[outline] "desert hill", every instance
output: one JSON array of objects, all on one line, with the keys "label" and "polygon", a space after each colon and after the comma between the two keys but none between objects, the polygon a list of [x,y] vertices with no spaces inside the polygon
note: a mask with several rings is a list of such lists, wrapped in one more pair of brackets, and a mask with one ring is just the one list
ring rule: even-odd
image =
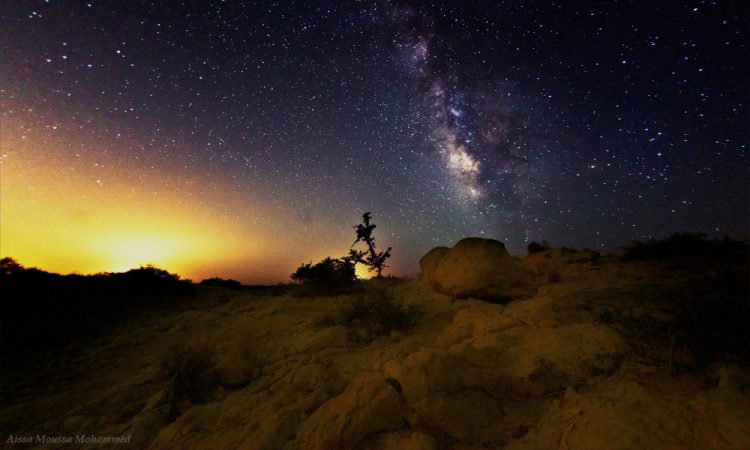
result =
[{"label": "desert hill", "polygon": [[[725,302],[746,300],[747,265],[727,267],[722,263],[698,258],[630,261],[587,251],[547,248],[506,264],[530,278],[510,298],[478,299],[492,290],[461,289],[454,280],[436,289],[433,279],[440,276],[439,261],[425,261],[427,271],[415,279],[370,280],[345,293],[328,296],[302,296],[292,287],[230,289],[201,285],[194,296],[172,295],[157,307],[140,309],[95,336],[72,338],[63,347],[26,362],[22,370],[4,369],[0,426],[7,435],[73,436],[77,434],[131,437],[129,445],[136,448],[267,449],[483,449],[636,449],[750,449],[750,376],[745,351],[731,324],[715,326],[725,312],[747,311],[726,306]],[[368,310],[371,316],[351,313],[358,308]]]}]

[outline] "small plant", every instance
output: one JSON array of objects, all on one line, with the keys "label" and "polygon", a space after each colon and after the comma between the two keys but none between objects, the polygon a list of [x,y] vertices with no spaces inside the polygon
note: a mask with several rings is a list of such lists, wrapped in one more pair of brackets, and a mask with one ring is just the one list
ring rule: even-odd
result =
[{"label": "small plant", "polygon": [[162,367],[169,379],[169,405],[173,413],[178,411],[186,404],[195,404],[206,400],[210,392],[217,384],[217,378],[215,370],[215,362],[213,354],[206,347],[196,347],[182,346],[173,348],[165,357],[162,362]]},{"label": "small plant", "polygon": [[332,294],[351,287],[355,284],[356,280],[354,262],[347,258],[335,259],[329,257],[314,265],[311,263],[301,265],[291,277],[295,281],[304,286],[303,294],[316,295]]},{"label": "small plant", "polygon": [[355,335],[359,335],[364,341],[378,336],[386,334],[394,330],[406,330],[415,326],[419,317],[422,313],[422,308],[415,304],[403,304],[395,301],[392,295],[381,289],[368,296],[357,296],[341,310],[339,320],[341,324],[351,329]]},{"label": "small plant", "polygon": [[[376,252],[375,239],[372,235],[373,230],[377,227],[375,224],[370,223],[371,217],[371,212],[366,212],[363,216],[363,222],[355,226],[357,238],[352,245],[348,259],[356,263],[361,263],[367,266],[369,271],[377,271],[377,278],[382,278],[382,270],[386,268],[385,261],[391,256],[390,252],[392,248],[390,247],[384,252]],[[360,241],[365,243],[368,247],[367,251],[360,251],[353,248]]]}]

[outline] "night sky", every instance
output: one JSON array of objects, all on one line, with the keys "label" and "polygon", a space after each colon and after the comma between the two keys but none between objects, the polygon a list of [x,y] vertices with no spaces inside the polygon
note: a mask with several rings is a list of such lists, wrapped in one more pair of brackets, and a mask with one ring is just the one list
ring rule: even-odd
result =
[{"label": "night sky", "polygon": [[436,245],[451,245],[466,235],[503,240],[512,253],[522,254],[531,240],[608,252],[633,239],[665,236],[676,231],[704,231],[716,236],[748,237],[748,8],[742,1],[482,2],[224,2],[48,1],[3,1],[0,5],[0,141],[2,164],[2,255],[59,272],[119,270],[150,262],[195,279],[218,275],[255,283],[285,281],[300,263],[346,254],[363,211],[372,211],[379,244],[393,247],[390,274],[414,275],[419,257]]}]

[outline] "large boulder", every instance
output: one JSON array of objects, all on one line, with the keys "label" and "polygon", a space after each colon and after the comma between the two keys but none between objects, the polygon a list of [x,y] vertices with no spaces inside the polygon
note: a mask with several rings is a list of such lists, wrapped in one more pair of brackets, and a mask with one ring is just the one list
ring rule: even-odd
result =
[{"label": "large boulder", "polygon": [[430,251],[420,262],[424,280],[437,291],[458,298],[474,298],[505,301],[520,298],[530,297],[536,294],[537,290],[532,273],[518,264],[508,253],[503,243],[492,239],[476,238],[466,238],[459,241],[451,250],[439,247]]},{"label": "large boulder", "polygon": [[450,249],[447,247],[435,247],[422,257],[419,262],[421,270],[421,279],[427,283],[431,283],[437,266],[442,258]]}]

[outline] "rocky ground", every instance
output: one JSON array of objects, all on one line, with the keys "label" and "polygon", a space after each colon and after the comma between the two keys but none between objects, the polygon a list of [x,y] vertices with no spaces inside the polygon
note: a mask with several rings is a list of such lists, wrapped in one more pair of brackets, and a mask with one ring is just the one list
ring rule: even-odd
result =
[{"label": "rocky ground", "polygon": [[[175,301],[171,307],[144,312],[93,340],[76,340],[65,351],[47,355],[22,373],[4,374],[0,427],[8,435],[131,435],[131,448],[269,449],[469,449],[492,448],[523,449],[750,449],[750,371],[737,362],[697,363],[690,350],[674,340],[661,342],[633,337],[633,327],[662,313],[658,299],[684,291],[704,273],[657,262],[628,262],[587,252],[568,252],[556,249],[521,258],[520,264],[533,276],[538,289],[532,297],[497,303],[440,294],[423,279],[367,281],[362,291],[386,290],[399,302],[421,305],[421,315],[412,329],[376,336],[326,320],[360,292],[333,297],[299,298],[289,289],[247,289],[241,291],[202,287],[198,297]],[[175,364],[187,375],[188,387],[175,378]]]}]

